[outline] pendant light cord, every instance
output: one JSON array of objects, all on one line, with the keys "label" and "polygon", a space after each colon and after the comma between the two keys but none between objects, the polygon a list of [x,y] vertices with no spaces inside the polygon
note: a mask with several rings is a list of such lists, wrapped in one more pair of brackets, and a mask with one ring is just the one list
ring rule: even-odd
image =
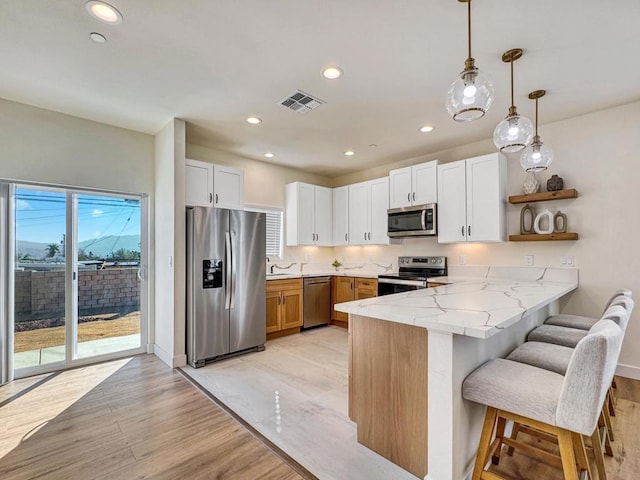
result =
[{"label": "pendant light cord", "polygon": [[538,137],[538,98],[536,98],[535,101],[535,137]]},{"label": "pendant light cord", "polygon": [[468,58],[472,58],[471,49],[471,0],[468,0],[468,52]]},{"label": "pendant light cord", "polygon": [[515,109],[514,100],[514,82],[513,63],[513,55],[512,55],[510,60],[511,76],[511,107]]}]

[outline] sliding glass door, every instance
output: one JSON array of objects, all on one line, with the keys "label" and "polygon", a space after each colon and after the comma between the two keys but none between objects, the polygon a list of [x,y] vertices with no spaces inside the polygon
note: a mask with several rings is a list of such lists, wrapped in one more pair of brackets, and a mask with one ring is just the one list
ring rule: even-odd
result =
[{"label": "sliding glass door", "polygon": [[17,377],[146,351],[146,285],[144,273],[146,261],[146,241],[143,212],[145,199],[139,197],[17,185],[14,194],[14,243],[15,247],[13,285],[13,367]]}]

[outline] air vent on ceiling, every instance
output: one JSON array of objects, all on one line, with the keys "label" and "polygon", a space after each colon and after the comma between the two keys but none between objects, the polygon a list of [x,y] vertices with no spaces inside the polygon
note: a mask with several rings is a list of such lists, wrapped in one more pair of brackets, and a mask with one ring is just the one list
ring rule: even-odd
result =
[{"label": "air vent on ceiling", "polygon": [[279,104],[292,110],[304,114],[318,107],[326,102],[318,98],[299,90],[279,101]]}]

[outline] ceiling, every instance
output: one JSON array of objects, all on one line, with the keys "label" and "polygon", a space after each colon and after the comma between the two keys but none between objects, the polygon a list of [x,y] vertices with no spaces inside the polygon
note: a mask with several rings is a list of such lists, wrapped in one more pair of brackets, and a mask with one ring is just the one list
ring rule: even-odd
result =
[{"label": "ceiling", "polygon": [[[0,97],[153,135],[174,116],[187,121],[187,141],[263,161],[267,151],[277,155],[269,162],[296,167],[331,177],[374,166],[427,154],[491,137],[496,124],[506,115],[509,103],[509,66],[501,61],[501,54],[512,47],[524,48],[524,57],[515,64],[515,102],[521,114],[534,118],[534,103],[526,97],[531,90],[546,89],[548,93],[540,102],[540,132],[544,139],[544,124],[640,99],[640,63],[636,61],[640,42],[640,3],[636,0],[605,1],[509,0],[473,0],[473,54],[480,69],[493,80],[496,92],[495,104],[483,119],[463,125],[452,120],[443,106],[447,86],[463,68],[466,55],[466,5],[454,0],[109,0],[124,16],[122,25],[105,25],[87,14],[83,0],[2,0],[0,8]],[[279,105],[279,101],[299,88],[327,102],[304,116]],[[322,67],[337,63],[345,72],[341,79],[330,81],[319,75]],[[93,31],[104,34],[108,43],[96,44],[88,36]],[[244,121],[252,114],[263,119],[263,123],[253,127]],[[428,123],[436,128],[429,134],[417,130]],[[350,158],[342,154],[349,148],[357,153]]]}]

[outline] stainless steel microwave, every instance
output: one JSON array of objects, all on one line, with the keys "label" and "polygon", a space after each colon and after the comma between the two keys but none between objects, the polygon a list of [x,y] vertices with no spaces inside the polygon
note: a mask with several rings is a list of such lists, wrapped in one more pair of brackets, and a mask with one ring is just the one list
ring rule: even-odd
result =
[{"label": "stainless steel microwave", "polygon": [[422,205],[398,208],[388,210],[388,236],[392,238],[397,238],[421,236],[433,236],[437,235],[437,205],[434,203]]}]

